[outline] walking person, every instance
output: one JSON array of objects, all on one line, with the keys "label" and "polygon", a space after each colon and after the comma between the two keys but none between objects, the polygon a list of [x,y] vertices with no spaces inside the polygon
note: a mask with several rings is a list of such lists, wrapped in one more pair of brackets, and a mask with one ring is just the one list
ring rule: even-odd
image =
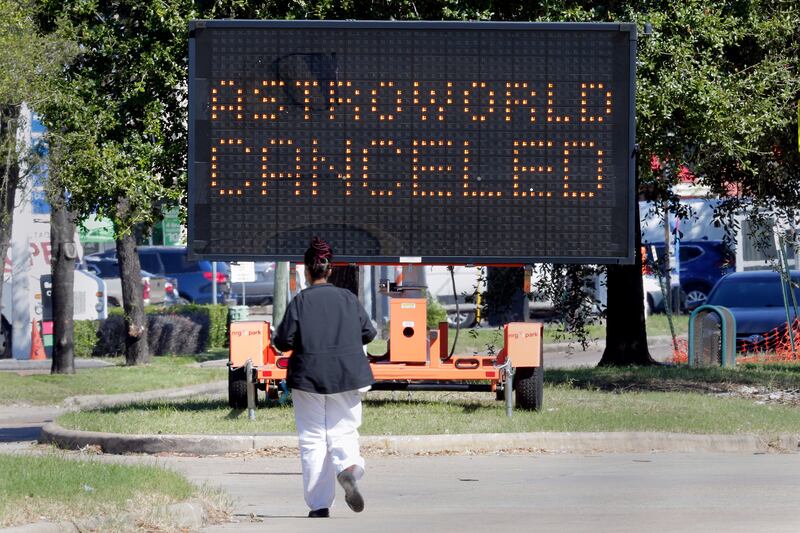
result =
[{"label": "walking person", "polygon": [[308,286],[288,304],[283,320],[275,332],[274,343],[279,350],[292,350],[286,382],[291,389],[300,448],[305,500],[310,509],[309,517],[326,518],[334,501],[336,479],[344,489],[346,503],[356,513],[364,509],[364,500],[356,483],[365,473],[365,463],[360,454],[358,439],[362,415],[361,394],[375,381],[363,348],[377,334],[364,309],[352,292],[328,284],[333,256],[331,245],[315,236],[304,256],[305,274]]}]

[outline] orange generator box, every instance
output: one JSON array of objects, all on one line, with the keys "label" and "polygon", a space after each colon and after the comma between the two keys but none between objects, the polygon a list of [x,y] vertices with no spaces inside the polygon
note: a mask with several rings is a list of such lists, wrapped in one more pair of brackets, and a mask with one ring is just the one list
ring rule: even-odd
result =
[{"label": "orange generator box", "polygon": [[425,363],[428,359],[427,303],[425,298],[391,298],[390,303],[390,359],[392,363],[398,362],[411,363]]}]

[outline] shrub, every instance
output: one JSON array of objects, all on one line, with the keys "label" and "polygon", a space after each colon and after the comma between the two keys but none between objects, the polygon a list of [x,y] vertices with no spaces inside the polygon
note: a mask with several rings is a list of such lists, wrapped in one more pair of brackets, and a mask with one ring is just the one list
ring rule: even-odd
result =
[{"label": "shrub", "polygon": [[203,352],[205,348],[204,338],[201,333],[203,328],[201,324],[185,316],[177,315],[148,315],[148,344],[151,354],[156,355],[179,354],[191,354]]},{"label": "shrub", "polygon": [[[228,307],[223,305],[209,305],[187,304],[169,307],[147,306],[145,310],[147,318],[148,343],[151,353],[155,355],[200,353],[206,349],[224,347],[227,341],[227,329]],[[116,356],[125,354],[125,334],[124,311],[120,308],[111,308],[107,320],[95,323],[93,330],[89,325],[81,325],[81,353],[86,355],[91,354],[97,356]],[[76,321],[76,340],[78,328]]]},{"label": "shrub", "polygon": [[[205,350],[207,337],[203,331],[208,329],[207,315],[198,314],[194,317],[169,314],[147,314],[148,345],[151,355],[184,354],[191,354],[200,353]],[[118,314],[113,314],[101,323],[96,335],[96,343],[91,353],[95,356],[120,356],[125,354],[125,338],[126,330],[124,317]]]},{"label": "shrub", "polygon": [[438,300],[429,295],[427,297],[427,329],[434,329],[438,328],[438,324],[447,320],[447,314],[445,308],[440,304]]},{"label": "shrub", "polygon": [[109,314],[108,318],[101,322],[97,334],[97,341],[92,352],[93,356],[115,356],[124,355],[125,351],[125,340],[126,334],[125,323],[123,315],[119,313]]},{"label": "shrub", "polygon": [[146,310],[147,314],[170,315],[177,315],[184,316],[201,325],[201,331],[200,335],[204,345],[209,348],[220,348],[226,346],[227,342],[228,320],[228,307],[224,305],[210,305],[186,304],[167,307],[148,306]]},{"label": "shrub", "polygon": [[98,331],[101,321],[83,320],[76,320],[74,324],[73,343],[74,341],[74,356],[84,358],[91,357],[98,339]]}]

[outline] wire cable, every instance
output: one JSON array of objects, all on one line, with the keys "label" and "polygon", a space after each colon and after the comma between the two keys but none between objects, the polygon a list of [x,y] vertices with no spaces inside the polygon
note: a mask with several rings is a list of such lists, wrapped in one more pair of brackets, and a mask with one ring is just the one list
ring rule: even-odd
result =
[{"label": "wire cable", "polygon": [[456,317],[455,321],[456,325],[456,331],[453,344],[450,351],[449,356],[446,358],[449,359],[453,357],[460,330],[460,316],[459,309],[458,296],[456,291],[456,287],[454,275],[454,267],[455,266],[451,265],[447,267],[450,272],[453,291],[455,302]]}]

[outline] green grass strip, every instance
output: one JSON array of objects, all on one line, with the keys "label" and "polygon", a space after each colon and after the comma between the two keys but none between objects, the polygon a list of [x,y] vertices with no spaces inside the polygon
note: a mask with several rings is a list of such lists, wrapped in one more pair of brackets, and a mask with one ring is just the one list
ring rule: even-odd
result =
[{"label": "green grass strip", "polygon": [[779,390],[800,388],[800,364],[787,364],[750,364],[740,365],[735,368],[691,368],[685,365],[654,366],[648,367],[587,367],[568,369],[545,369],[545,379],[551,384],[564,384],[576,387],[604,390],[646,390],[655,391],[694,390],[701,391],[717,389],[722,386],[745,385]]},{"label": "green grass strip", "polygon": [[[84,369],[80,369],[73,375],[20,375],[9,372],[0,372],[0,405],[17,404],[56,404],[71,396],[98,394],[116,394],[179,387],[226,379],[225,368],[209,369],[189,366],[197,361],[197,357],[160,356],[154,358],[150,364],[130,367],[124,365],[124,361],[115,358],[116,365],[112,367]],[[202,354],[203,358],[212,357],[207,354]]]},{"label": "green grass strip", "polygon": [[[759,404],[752,400],[686,392],[608,392],[578,388],[563,384],[546,386],[544,393],[544,410],[539,413],[516,410],[512,418],[505,417],[503,404],[487,393],[414,393],[409,401],[405,393],[397,393],[398,400],[392,400],[390,393],[381,392],[369,393],[364,404],[364,423],[360,432],[365,435],[388,435],[552,431],[660,431],[700,433],[775,435],[800,432],[800,408],[787,406]],[[92,411],[64,414],[57,422],[68,428],[119,433],[210,434],[295,433],[293,410],[289,407],[259,408],[256,422],[249,421],[245,412],[230,410],[223,398],[166,403],[139,404]]]},{"label": "green grass strip", "polygon": [[[545,410],[538,414],[518,410],[511,420],[502,416],[502,405],[486,393],[451,393],[437,392],[413,393],[411,401],[390,399],[407,397],[406,393],[370,392],[365,402],[363,434],[380,435],[536,431],[665,431],[732,434],[739,433],[777,434],[800,432],[800,411],[797,407],[760,404],[751,399],[727,397],[726,392],[741,386],[750,386],[765,390],[795,390],[800,388],[800,364],[749,365],[734,369],[714,368],[693,369],[685,366],[587,368],[546,370]],[[262,408],[258,412],[258,422],[251,423],[242,412],[228,409],[224,399],[200,399],[187,401],[138,404],[65,415],[58,420],[68,428],[126,433],[291,433],[295,431],[291,409],[287,407]]]},{"label": "green grass strip", "polygon": [[42,518],[58,521],[111,513],[117,514],[133,511],[142,504],[153,506],[165,505],[190,498],[196,490],[183,476],[175,472],[152,466],[137,466],[103,463],[91,460],[72,460],[53,454],[44,456],[0,455],[0,527],[33,522]]}]

